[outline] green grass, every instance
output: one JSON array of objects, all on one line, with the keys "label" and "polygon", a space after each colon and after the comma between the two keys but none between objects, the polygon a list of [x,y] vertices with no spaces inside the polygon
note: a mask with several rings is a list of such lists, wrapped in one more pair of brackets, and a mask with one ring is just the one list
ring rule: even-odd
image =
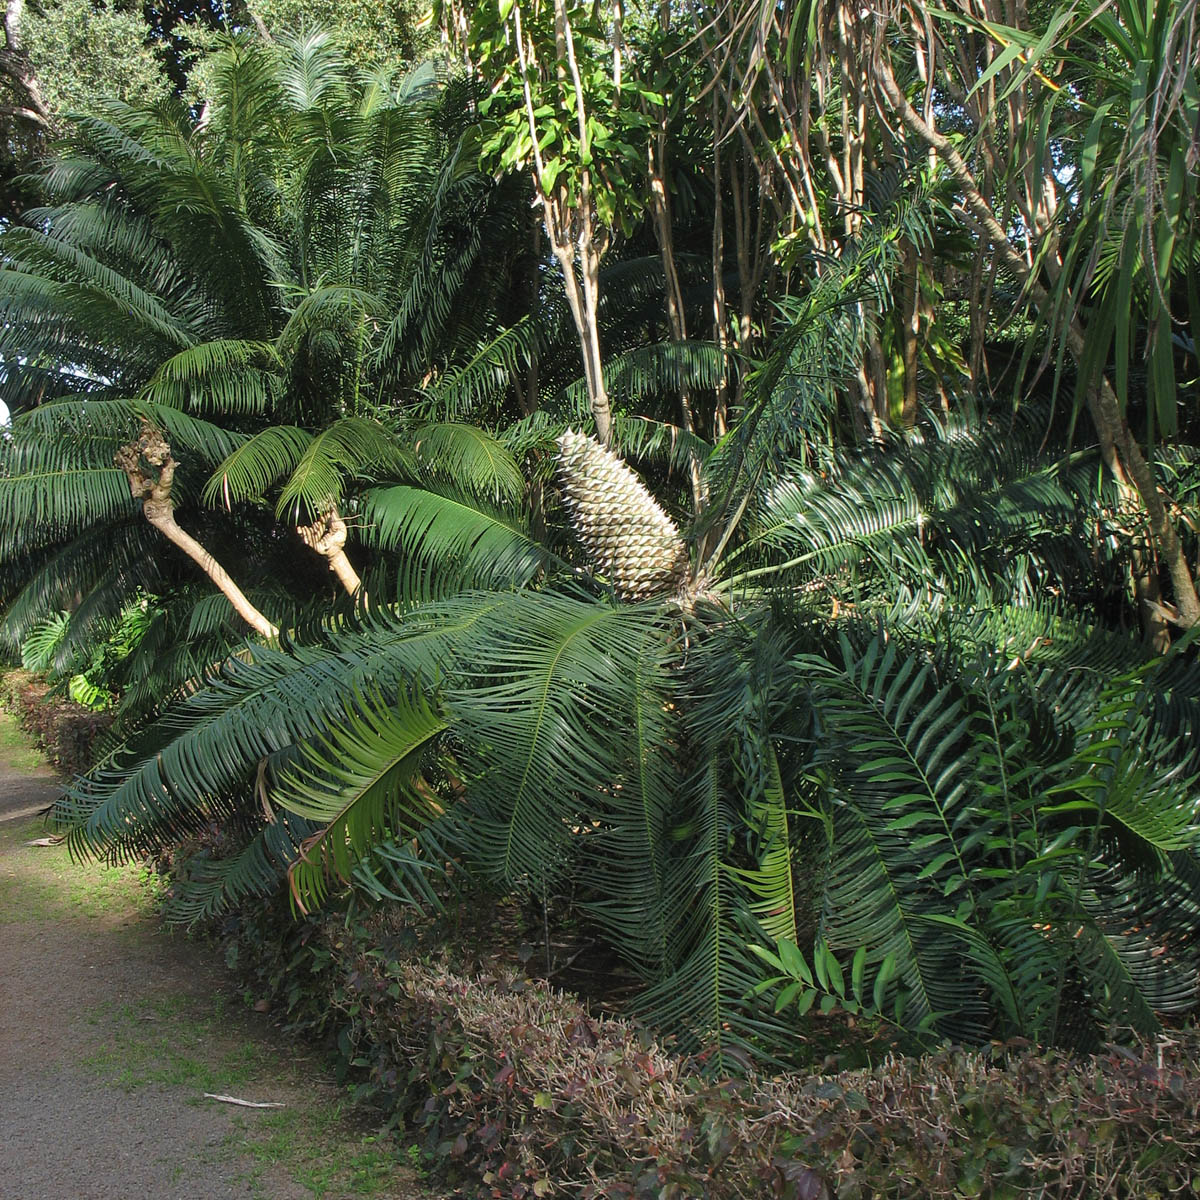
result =
[{"label": "green grass", "polygon": [[105,1048],[79,1061],[127,1091],[150,1084],[185,1087],[196,1092],[198,1100],[203,1092],[230,1093],[270,1073],[278,1054],[256,1042],[240,1039],[230,1044],[222,1034],[228,1022],[222,1001],[211,1008],[186,999],[171,997],[122,1005],[101,1004],[87,1016],[88,1023],[104,1028]]},{"label": "green grass", "polygon": [[[67,916],[94,918],[148,915],[154,909],[157,879],[138,865],[111,867],[96,862],[73,862],[66,845],[36,846],[28,844],[51,833],[43,817],[35,816],[0,822],[0,925],[18,922],[59,920]],[[0,762],[17,773],[31,774],[46,764],[10,713],[0,711]]]},{"label": "green grass", "polygon": [[228,1013],[221,997],[214,1002],[173,997],[131,1003],[98,1005],[86,1019],[104,1030],[105,1047],[80,1059],[80,1064],[125,1091],[156,1084],[188,1090],[191,1104],[212,1104],[203,1093],[236,1095],[255,1101],[287,1097],[285,1109],[232,1112],[232,1129],[219,1150],[222,1156],[248,1158],[252,1164],[243,1175],[255,1194],[267,1200],[265,1176],[271,1168],[280,1168],[317,1200],[328,1197],[384,1197],[394,1195],[398,1179],[406,1181],[413,1175],[409,1157],[393,1139],[356,1128],[346,1102],[321,1096],[329,1087],[316,1087],[295,1063],[280,1063],[278,1049],[260,1044],[239,1027],[239,1015]]},{"label": "green grass", "polygon": [[28,736],[19,727],[14,717],[6,711],[0,710],[0,762],[4,763],[14,770],[22,772],[33,772],[46,766],[45,760],[42,755],[32,744]]},{"label": "green grass", "polygon": [[150,914],[155,907],[156,879],[145,868],[135,865],[111,867],[93,862],[73,862],[66,845],[40,846],[28,844],[48,834],[44,820],[36,816],[25,820],[0,824],[0,923],[60,920],[64,917],[100,918]]},{"label": "green grass", "polygon": [[[155,1085],[181,1089],[193,1104],[218,1104],[203,1093],[238,1095],[251,1100],[285,1100],[289,1107],[278,1110],[233,1110],[231,1133],[215,1152],[223,1158],[249,1160],[245,1177],[255,1195],[270,1200],[268,1172],[281,1169],[313,1198],[415,1196],[413,1165],[394,1139],[365,1132],[333,1086],[313,1078],[322,1073],[294,1051],[265,1039],[247,1014],[232,1009],[227,998],[217,995],[147,997],[128,1002],[100,1001],[84,1018],[98,1033],[93,1048],[75,1061],[114,1087],[129,1090]],[[157,879],[144,869],[72,861],[65,845],[30,846],[49,832],[42,817],[30,816],[0,822],[0,923],[85,922],[106,918],[116,939],[141,939],[155,907]],[[0,762],[21,773],[33,773],[44,762],[9,714],[0,712]]]},{"label": "green grass", "polygon": [[263,1175],[270,1166],[281,1163],[287,1164],[292,1178],[318,1200],[334,1196],[383,1197],[393,1195],[399,1169],[407,1167],[409,1157],[394,1140],[371,1133],[360,1134],[356,1144],[346,1139],[346,1115],[341,1105],[325,1104],[304,1112],[284,1110],[271,1113],[253,1127],[242,1117],[229,1140],[230,1147],[257,1160],[247,1177],[257,1195],[261,1194]]}]

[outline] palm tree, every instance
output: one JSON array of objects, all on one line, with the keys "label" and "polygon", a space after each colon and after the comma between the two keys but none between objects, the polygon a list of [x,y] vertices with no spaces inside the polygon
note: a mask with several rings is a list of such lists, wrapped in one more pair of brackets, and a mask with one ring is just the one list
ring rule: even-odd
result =
[{"label": "palm tree", "polygon": [[[8,606],[5,634],[15,644],[40,620],[65,606],[72,609],[64,655],[141,594],[174,596],[147,637],[169,645],[189,630],[191,647],[158,673],[161,697],[224,657],[248,628],[271,638],[316,599],[329,606],[321,560],[347,593],[362,584],[346,546],[348,506],[362,481],[452,473],[466,487],[514,487],[515,468],[494,457],[484,434],[443,421],[434,426],[411,402],[418,380],[446,374],[477,355],[503,307],[503,240],[458,235],[467,210],[487,229],[490,210],[513,199],[451,155],[461,97],[439,88],[429,68],[401,79],[355,76],[323,34],[267,45],[233,38],[208,63],[210,98],[198,119],[174,101],[148,109],[111,103],[103,117],[86,118],[41,179],[47,203],[3,234],[0,352],[13,423],[0,490],[7,532],[1,552]],[[216,622],[184,561],[160,536],[190,557],[226,597],[232,610]]]}]

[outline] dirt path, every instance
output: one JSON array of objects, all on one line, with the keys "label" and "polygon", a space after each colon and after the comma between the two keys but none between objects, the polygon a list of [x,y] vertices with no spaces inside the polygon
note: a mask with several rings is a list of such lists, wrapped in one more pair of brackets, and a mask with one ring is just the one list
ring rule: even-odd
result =
[{"label": "dirt path", "polygon": [[[367,1196],[403,1200],[429,1200],[411,1168],[397,1161],[396,1145],[356,1127],[320,1063],[287,1043],[228,992],[227,984],[208,950],[162,930],[147,910],[146,890],[134,871],[72,865],[63,848],[28,844],[45,833],[39,813],[58,794],[54,778],[24,746],[7,715],[0,714],[0,1200],[215,1200],[227,1197],[297,1200]],[[204,1092],[281,1103],[282,1108],[255,1110],[205,1099]]]}]

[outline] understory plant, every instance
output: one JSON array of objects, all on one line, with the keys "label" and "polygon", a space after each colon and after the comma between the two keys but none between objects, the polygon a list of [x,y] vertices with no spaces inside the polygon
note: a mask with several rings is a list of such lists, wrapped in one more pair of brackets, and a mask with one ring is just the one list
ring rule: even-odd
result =
[{"label": "understory plant", "polygon": [[1064,1199],[1108,1190],[1137,1196],[1187,1191],[1200,1138],[1200,1092],[1194,1031],[1174,1031],[1130,1047],[1108,1044],[1091,1057],[998,1042],[979,1050],[944,1048],[918,1058],[885,1055],[868,1067],[846,1069],[822,1035],[837,1015],[808,1023],[819,1062],[801,1074],[714,1079],[635,1022],[596,1014],[577,999],[489,964],[482,976],[458,969],[464,947],[451,943],[447,955],[413,954],[402,935],[414,927],[391,912],[326,915],[298,923],[277,903],[224,923],[227,955],[251,995],[293,1033],[324,1033],[334,1043],[345,1078],[403,1128],[439,1177],[467,1192],[515,1197],[577,1195],[609,1198],[773,1195],[800,1200],[837,1198],[1038,1194]]}]

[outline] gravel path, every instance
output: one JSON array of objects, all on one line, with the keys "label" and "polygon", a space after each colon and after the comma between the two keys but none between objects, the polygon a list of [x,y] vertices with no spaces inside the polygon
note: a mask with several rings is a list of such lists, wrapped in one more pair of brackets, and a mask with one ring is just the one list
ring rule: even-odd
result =
[{"label": "gravel path", "polygon": [[[232,996],[208,949],[163,931],[145,910],[144,891],[132,873],[71,864],[62,846],[29,845],[45,833],[39,814],[58,792],[51,773],[18,769],[0,761],[0,1200],[216,1200],[227,1197],[282,1200],[368,1196],[413,1200],[430,1195],[395,1158],[395,1146],[352,1127],[319,1063],[307,1060]],[[278,1109],[246,1109],[204,1098],[205,1091],[282,1104]]]}]

